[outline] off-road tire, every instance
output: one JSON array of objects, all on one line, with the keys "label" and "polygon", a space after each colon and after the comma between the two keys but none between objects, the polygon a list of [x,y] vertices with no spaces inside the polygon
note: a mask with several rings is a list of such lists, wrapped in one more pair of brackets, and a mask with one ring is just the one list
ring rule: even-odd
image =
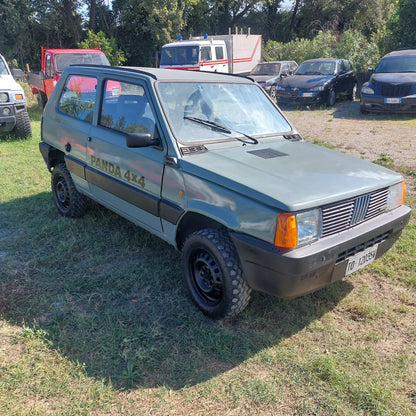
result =
[{"label": "off-road tire", "polygon": [[64,217],[75,218],[81,217],[85,212],[87,208],[87,198],[76,190],[75,186],[69,172],[64,163],[60,163],[54,167],[52,172],[51,183],[53,198],[60,214],[64,216]]},{"label": "off-road tire", "polygon": [[202,229],[190,235],[185,242],[182,252],[183,270],[184,279],[193,300],[203,313],[213,319],[222,319],[234,317],[244,310],[250,299],[251,290],[243,278],[239,258],[233,243],[226,232],[218,229]]},{"label": "off-road tire", "polygon": [[31,125],[28,113],[26,109],[23,110],[16,113],[16,124],[14,128],[13,132],[15,136],[20,138],[31,137],[32,135]]}]

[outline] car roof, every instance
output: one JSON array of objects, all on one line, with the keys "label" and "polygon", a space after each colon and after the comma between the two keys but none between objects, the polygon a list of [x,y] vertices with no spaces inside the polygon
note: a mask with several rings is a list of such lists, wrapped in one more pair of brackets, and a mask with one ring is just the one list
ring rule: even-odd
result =
[{"label": "car roof", "polygon": [[404,50],[399,50],[393,51],[383,56],[383,58],[385,58],[395,56],[412,55],[416,55],[416,49],[402,49]]},{"label": "car roof", "polygon": [[100,65],[71,65],[65,69],[72,72],[74,71],[87,70],[91,73],[92,72],[105,74],[130,75],[139,74],[147,76],[155,80],[161,81],[192,82],[236,82],[251,83],[253,82],[246,77],[232,74],[212,72],[169,69],[154,68],[146,67],[134,67],[124,66],[116,67]]}]

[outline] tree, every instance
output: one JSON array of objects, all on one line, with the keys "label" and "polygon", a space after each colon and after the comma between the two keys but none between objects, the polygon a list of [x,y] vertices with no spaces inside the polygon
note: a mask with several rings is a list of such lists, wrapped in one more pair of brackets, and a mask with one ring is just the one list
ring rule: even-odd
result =
[{"label": "tree", "polygon": [[100,48],[104,53],[108,59],[111,65],[116,66],[122,65],[126,60],[124,52],[117,48],[116,41],[114,38],[109,39],[105,36],[104,32],[101,31],[96,34],[90,30],[88,30],[86,39],[78,44],[79,47],[84,48]]},{"label": "tree", "polygon": [[126,53],[128,64],[151,66],[155,65],[156,52],[160,50],[162,45],[171,41],[174,36],[181,31],[183,23],[181,8],[176,0],[113,0],[113,9],[118,25],[116,32],[116,36],[120,45],[122,45]]},{"label": "tree", "polygon": [[416,16],[416,2],[413,0],[398,0],[393,14],[387,25],[387,36],[384,45],[385,52],[388,52],[393,49],[404,48],[416,48],[416,32],[415,28]]}]

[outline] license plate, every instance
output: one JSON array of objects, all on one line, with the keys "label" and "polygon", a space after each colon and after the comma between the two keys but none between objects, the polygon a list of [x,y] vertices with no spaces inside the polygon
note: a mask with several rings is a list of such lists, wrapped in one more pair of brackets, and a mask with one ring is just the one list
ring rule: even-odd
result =
[{"label": "license plate", "polygon": [[302,97],[313,97],[314,95],[314,93],[310,92],[304,92],[303,94],[302,92]]},{"label": "license plate", "polygon": [[378,245],[375,245],[349,258],[346,270],[346,276],[364,267],[373,262],[376,256]]},{"label": "license plate", "polygon": [[383,101],[387,104],[400,104],[401,102],[401,98],[385,98],[385,101]]}]

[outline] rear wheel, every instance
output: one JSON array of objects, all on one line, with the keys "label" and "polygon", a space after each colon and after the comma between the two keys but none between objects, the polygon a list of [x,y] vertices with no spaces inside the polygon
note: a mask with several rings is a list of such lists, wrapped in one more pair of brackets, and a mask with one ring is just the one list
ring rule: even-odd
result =
[{"label": "rear wheel", "polygon": [[55,203],[58,209],[59,213],[65,217],[76,218],[80,217],[85,213],[87,206],[87,198],[76,190],[70,174],[64,163],[60,163],[54,167],[52,174],[51,183],[52,191]]},{"label": "rear wheel", "polygon": [[233,317],[239,314],[247,305],[249,301],[251,290],[243,279],[239,259],[235,248],[227,233],[217,229],[203,229],[192,234],[185,242],[182,253],[184,272],[184,278],[192,298],[198,307],[208,316],[214,319],[220,319]]}]

